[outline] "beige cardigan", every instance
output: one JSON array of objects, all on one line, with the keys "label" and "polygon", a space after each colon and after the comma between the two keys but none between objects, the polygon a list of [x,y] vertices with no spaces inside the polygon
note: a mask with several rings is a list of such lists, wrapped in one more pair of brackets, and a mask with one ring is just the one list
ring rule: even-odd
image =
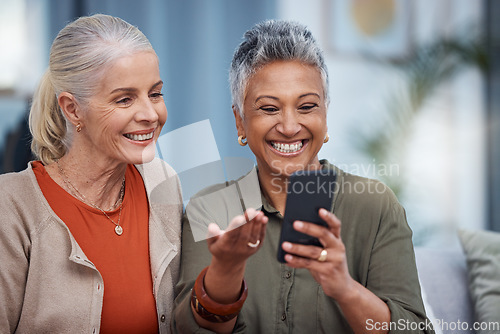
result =
[{"label": "beige cardigan", "polygon": [[[54,213],[41,192],[30,164],[23,172],[0,175],[0,333],[99,333],[103,296],[103,281],[99,272],[86,256],[64,223]],[[150,209],[149,225],[150,257],[154,292],[157,308],[160,333],[169,333],[170,320],[173,301],[173,286],[178,279],[182,204],[180,185],[177,176],[171,167],[158,158],[149,163],[137,166],[143,178],[147,191]]]}]

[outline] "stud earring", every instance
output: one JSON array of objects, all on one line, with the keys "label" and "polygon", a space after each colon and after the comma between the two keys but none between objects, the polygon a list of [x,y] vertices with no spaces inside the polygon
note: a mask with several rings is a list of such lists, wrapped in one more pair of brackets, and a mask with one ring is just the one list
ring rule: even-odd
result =
[{"label": "stud earring", "polygon": [[330,137],[329,137],[328,133],[327,133],[324,139],[324,143],[327,143],[329,141]]},{"label": "stud earring", "polygon": [[76,131],[79,132],[82,130],[82,126],[79,122],[76,126]]},{"label": "stud earring", "polygon": [[241,135],[238,137],[238,141],[239,145],[244,146],[246,146],[247,145],[247,141],[242,141],[246,138]]}]

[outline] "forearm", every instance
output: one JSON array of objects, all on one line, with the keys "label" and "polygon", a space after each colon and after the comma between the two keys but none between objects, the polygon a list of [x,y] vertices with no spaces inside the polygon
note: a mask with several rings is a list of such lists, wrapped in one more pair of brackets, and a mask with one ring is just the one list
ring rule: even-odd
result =
[{"label": "forearm", "polygon": [[[369,330],[368,323],[379,323],[377,324],[390,323],[391,315],[389,308],[386,303],[379,298],[369,290],[357,282],[353,280],[351,287],[344,297],[337,302],[341,309],[343,314],[350,326],[356,334],[367,333],[387,333],[387,330],[383,331],[373,329]],[[378,329],[385,326],[378,326],[377,329]]]},{"label": "forearm", "polygon": [[232,332],[234,327],[236,323],[237,318],[233,318],[233,319],[223,323],[217,323],[211,322],[202,318],[202,317],[198,315],[191,303],[191,310],[194,316],[195,320],[199,326],[214,332],[223,334]]}]

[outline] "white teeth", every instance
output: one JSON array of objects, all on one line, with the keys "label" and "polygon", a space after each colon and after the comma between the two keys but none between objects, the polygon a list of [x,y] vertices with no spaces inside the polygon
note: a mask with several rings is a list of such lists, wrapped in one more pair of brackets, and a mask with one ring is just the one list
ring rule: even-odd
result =
[{"label": "white teeth", "polygon": [[280,143],[272,142],[272,146],[277,150],[283,153],[293,153],[299,151],[302,147],[303,146],[302,142],[299,142],[295,144],[284,144]]},{"label": "white teeth", "polygon": [[129,134],[125,134],[126,137],[132,140],[137,141],[143,141],[148,140],[152,138],[154,134],[154,131],[148,134],[141,135]]}]

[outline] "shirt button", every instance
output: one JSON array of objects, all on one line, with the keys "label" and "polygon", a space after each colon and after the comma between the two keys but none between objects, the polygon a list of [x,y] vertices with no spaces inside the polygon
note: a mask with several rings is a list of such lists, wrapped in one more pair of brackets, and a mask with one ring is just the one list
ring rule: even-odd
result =
[{"label": "shirt button", "polygon": [[291,272],[289,271],[287,271],[285,275],[285,278],[288,279],[291,277]]},{"label": "shirt button", "polygon": [[161,315],[160,320],[161,322],[165,322],[166,318],[165,315]]},{"label": "shirt button", "polygon": [[281,320],[284,321],[286,319],[286,315],[284,312],[281,316]]}]

